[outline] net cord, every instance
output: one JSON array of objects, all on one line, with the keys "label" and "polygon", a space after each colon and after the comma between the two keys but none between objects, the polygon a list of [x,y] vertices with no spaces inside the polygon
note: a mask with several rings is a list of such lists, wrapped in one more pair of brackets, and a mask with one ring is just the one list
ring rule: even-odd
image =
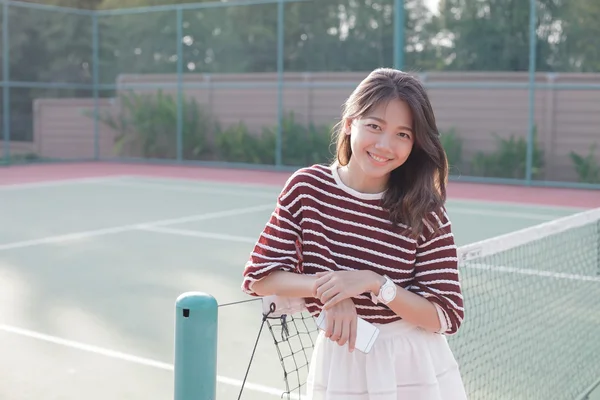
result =
[{"label": "net cord", "polygon": [[501,252],[553,235],[592,223],[596,222],[600,225],[600,208],[596,208],[560,218],[530,227],[508,233],[471,244],[461,246],[458,250],[458,258],[462,261],[467,261],[476,258],[488,256],[496,253]]},{"label": "net cord", "polygon": [[600,387],[600,376],[595,382],[590,385],[587,389],[578,396],[577,396],[575,400],[587,400],[589,399],[591,394],[596,388]]}]

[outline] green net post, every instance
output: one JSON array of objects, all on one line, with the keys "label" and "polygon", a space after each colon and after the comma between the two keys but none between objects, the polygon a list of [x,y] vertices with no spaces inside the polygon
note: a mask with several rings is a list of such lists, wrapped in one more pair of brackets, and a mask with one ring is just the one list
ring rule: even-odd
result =
[{"label": "green net post", "polygon": [[214,400],[216,396],[216,384],[218,305],[215,299],[208,294],[197,292],[188,292],[179,296],[176,302],[175,342],[174,383],[174,400]]}]

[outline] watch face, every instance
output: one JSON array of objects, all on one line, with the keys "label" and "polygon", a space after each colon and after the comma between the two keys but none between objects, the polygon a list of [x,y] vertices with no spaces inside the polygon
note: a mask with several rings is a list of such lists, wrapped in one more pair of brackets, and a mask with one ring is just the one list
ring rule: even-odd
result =
[{"label": "watch face", "polygon": [[382,298],[386,301],[390,301],[392,300],[394,296],[394,292],[395,292],[393,287],[385,287],[382,292]]}]

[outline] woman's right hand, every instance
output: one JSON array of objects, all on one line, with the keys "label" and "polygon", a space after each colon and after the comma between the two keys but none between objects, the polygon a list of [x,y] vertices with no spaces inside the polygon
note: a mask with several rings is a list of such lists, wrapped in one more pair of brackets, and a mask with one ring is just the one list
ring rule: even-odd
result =
[{"label": "woman's right hand", "polygon": [[344,299],[333,306],[326,311],[326,326],[325,335],[326,337],[342,346],[348,343],[348,347],[350,352],[354,351],[357,332],[357,314],[355,305],[352,299]]}]

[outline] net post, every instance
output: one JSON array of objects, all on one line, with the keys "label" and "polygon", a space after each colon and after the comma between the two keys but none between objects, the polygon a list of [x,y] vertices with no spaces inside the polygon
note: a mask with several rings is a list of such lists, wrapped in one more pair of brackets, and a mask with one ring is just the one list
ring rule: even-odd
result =
[{"label": "net post", "polygon": [[187,292],[180,295],[176,301],[175,340],[174,369],[174,400],[214,400],[216,396],[218,317],[218,303],[211,295],[200,292]]}]

